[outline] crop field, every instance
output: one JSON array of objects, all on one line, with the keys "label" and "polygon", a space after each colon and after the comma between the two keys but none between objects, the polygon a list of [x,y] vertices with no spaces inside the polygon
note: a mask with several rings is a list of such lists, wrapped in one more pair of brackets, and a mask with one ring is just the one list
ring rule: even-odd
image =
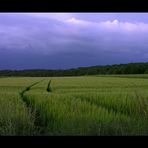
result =
[{"label": "crop field", "polygon": [[52,136],[57,135],[66,136],[64,135],[77,136],[85,136],[89,135],[94,136],[105,135],[109,136],[116,135],[148,135],[148,80],[143,76],[137,75],[135,78],[131,76],[127,77],[112,76],[112,77],[93,76],[71,77],[26,77],[18,78],[12,77],[4,78],[0,78],[0,135],[47,135]]}]

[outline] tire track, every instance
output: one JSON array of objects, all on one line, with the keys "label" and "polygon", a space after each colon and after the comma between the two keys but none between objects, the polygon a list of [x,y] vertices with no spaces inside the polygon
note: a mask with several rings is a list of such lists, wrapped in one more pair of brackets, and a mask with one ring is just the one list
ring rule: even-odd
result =
[{"label": "tire track", "polygon": [[40,123],[41,122],[39,118],[40,114],[39,113],[34,106],[33,107],[31,103],[28,99],[27,96],[24,96],[24,93],[28,91],[34,86],[45,80],[46,79],[43,79],[39,81],[32,84],[28,86],[21,92],[20,93],[21,98],[22,100],[25,104],[28,110],[28,112],[31,112],[32,116],[33,123],[35,128],[35,132],[36,134],[40,134],[41,133],[41,129],[43,129],[43,128]]},{"label": "tire track", "polygon": [[25,92],[30,90],[31,88],[39,83],[44,80],[46,79],[43,79],[39,81],[32,84],[28,86],[21,92],[20,93],[21,97],[23,97]]},{"label": "tire track", "polygon": [[47,92],[51,92],[51,86],[50,88],[51,82],[52,79],[50,79],[48,84],[47,87]]}]

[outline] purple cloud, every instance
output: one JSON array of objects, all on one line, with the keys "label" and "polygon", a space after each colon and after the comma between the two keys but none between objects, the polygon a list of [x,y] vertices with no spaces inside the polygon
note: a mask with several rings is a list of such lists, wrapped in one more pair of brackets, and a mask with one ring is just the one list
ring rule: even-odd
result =
[{"label": "purple cloud", "polygon": [[5,69],[18,67],[23,69],[29,67],[36,68],[40,67],[49,68],[59,68],[57,67],[64,68],[92,65],[96,65],[131,62],[147,61],[148,50],[148,21],[145,19],[148,15],[147,13],[141,14],[137,14],[102,13],[60,13],[2,13],[0,16],[0,37],[1,35],[0,44],[0,64],[1,62],[0,68]]}]

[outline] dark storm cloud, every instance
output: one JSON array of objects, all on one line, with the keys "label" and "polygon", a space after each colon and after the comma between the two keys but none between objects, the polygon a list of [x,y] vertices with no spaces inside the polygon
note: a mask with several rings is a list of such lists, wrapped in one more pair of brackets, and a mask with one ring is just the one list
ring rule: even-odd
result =
[{"label": "dark storm cloud", "polygon": [[148,15],[148,14],[119,14],[114,13],[108,14],[98,14],[64,13],[33,13],[26,14],[22,13],[11,13],[13,14],[8,13],[6,14],[0,14],[0,64],[0,69],[7,69],[11,68],[13,69],[36,68],[66,68],[82,66],[121,63],[142,61],[146,61],[148,57],[148,23],[145,19]]}]

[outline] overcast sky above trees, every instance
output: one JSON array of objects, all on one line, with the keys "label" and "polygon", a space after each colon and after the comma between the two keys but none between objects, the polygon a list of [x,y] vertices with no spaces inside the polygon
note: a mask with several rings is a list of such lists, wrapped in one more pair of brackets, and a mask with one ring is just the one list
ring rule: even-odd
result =
[{"label": "overcast sky above trees", "polygon": [[144,62],[148,61],[148,13],[0,13],[0,69],[33,69],[31,68],[40,69],[61,69],[85,66],[115,64],[134,62]]}]

